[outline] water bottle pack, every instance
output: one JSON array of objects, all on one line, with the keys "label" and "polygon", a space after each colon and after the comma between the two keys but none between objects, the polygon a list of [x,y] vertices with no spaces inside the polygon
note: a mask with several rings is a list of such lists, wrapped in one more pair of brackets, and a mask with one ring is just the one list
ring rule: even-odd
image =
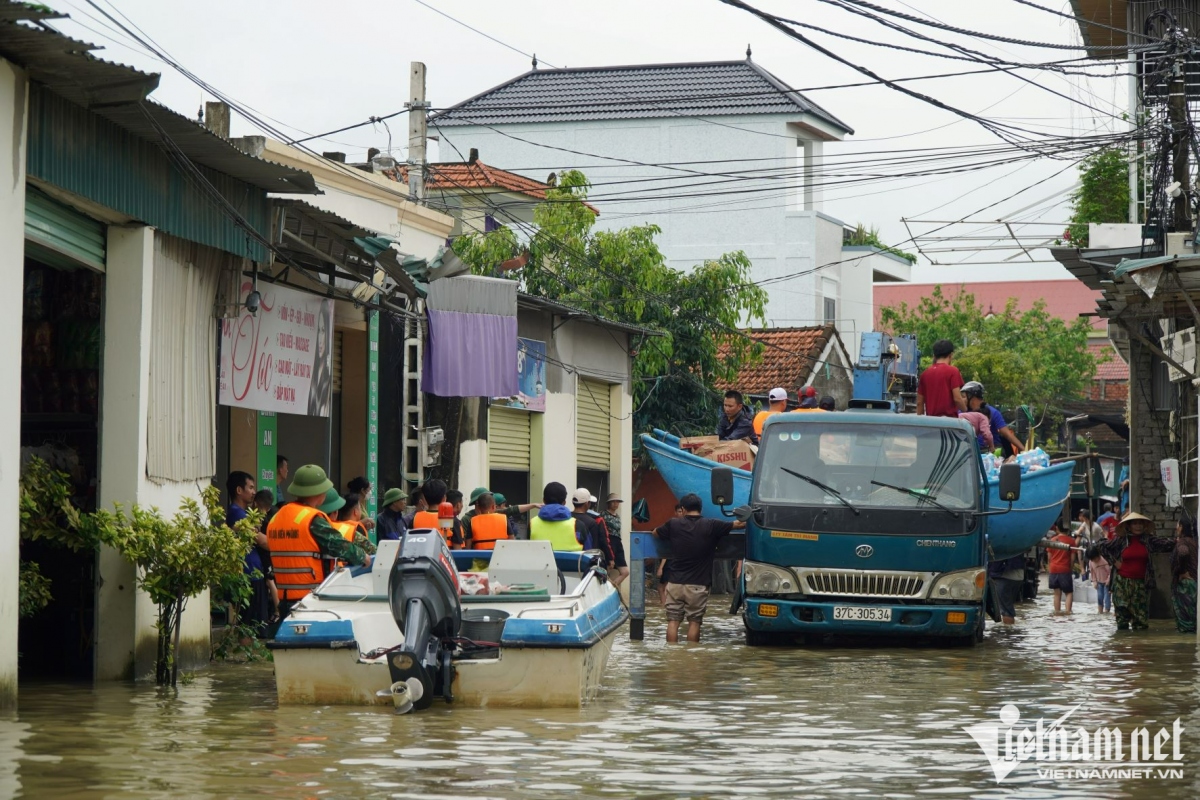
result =
[{"label": "water bottle pack", "polygon": [[[1050,458],[1046,452],[1039,447],[1017,455],[1015,463],[1019,465],[1022,475],[1050,467]],[[999,472],[1003,459],[989,453],[985,453],[981,457],[988,481],[996,481],[999,477]]]}]

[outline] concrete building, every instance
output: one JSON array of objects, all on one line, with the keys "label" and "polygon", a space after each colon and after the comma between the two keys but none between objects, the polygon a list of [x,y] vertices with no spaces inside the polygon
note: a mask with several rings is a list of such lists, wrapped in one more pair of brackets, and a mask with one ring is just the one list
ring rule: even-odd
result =
[{"label": "concrete building", "polygon": [[[872,249],[843,251],[844,223],[822,213],[820,164],[826,147],[852,133],[849,126],[748,58],[742,61],[561,69],[535,69],[432,116],[428,124],[440,139],[442,155],[453,151],[465,162],[472,148],[489,163],[540,181],[569,168],[582,170],[593,184],[590,200],[600,212],[598,226],[611,229],[650,223],[663,229],[657,240],[670,266],[684,270],[728,252],[743,250],[753,263],[752,278],[770,292],[766,318],[772,327],[835,323],[856,353],[858,333],[870,329],[872,282],[909,279],[909,263]],[[496,207],[499,222],[508,223],[503,207]]]}]

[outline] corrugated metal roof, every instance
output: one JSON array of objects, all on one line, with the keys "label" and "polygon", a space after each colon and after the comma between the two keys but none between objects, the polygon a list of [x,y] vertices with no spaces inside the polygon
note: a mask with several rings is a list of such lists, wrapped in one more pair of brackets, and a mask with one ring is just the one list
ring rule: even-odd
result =
[{"label": "corrugated metal roof", "polygon": [[742,61],[552,69],[535,69],[432,116],[429,121],[437,126],[455,126],[696,116],[704,117],[738,115],[811,115],[846,133],[853,133],[849,126],[749,59]]},{"label": "corrugated metal roof", "polygon": [[60,14],[38,7],[0,0],[0,56],[26,70],[32,82],[44,85],[56,94],[103,117],[140,138],[161,145],[162,135],[155,127],[155,122],[190,160],[269,191],[285,193],[318,193],[315,181],[308,173],[247,155],[193,120],[145,99],[159,84],[159,75],[141,72],[131,67],[94,58],[88,51],[97,49],[95,45],[65,36],[49,26],[45,20],[66,18]]}]

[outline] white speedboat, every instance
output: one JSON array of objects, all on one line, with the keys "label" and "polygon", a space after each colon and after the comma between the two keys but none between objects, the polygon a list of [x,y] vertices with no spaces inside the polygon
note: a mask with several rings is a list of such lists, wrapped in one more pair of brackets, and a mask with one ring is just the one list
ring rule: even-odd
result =
[{"label": "white speedboat", "polygon": [[[616,633],[629,616],[620,598],[591,554],[554,552],[547,541],[498,541],[495,551],[448,551],[438,531],[411,531],[403,541],[381,541],[371,569],[339,568],[292,610],[269,645],[273,652],[278,697],[280,704],[394,704],[399,711],[427,707],[436,697],[471,706],[578,707],[596,696]],[[486,572],[469,570],[486,562]]]}]

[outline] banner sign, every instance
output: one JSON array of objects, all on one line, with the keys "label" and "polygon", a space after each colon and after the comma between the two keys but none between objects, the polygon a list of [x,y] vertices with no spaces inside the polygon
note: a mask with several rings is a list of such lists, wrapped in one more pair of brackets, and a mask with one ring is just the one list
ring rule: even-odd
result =
[{"label": "banner sign", "polygon": [[257,490],[268,489],[275,495],[277,479],[276,472],[277,465],[275,440],[277,429],[277,417],[272,412],[257,412],[257,419]]},{"label": "banner sign", "polygon": [[239,317],[221,321],[221,358],[219,376],[219,404],[273,412],[328,417],[332,399],[332,361],[333,301],[277,285],[262,285],[260,307],[255,315],[244,308],[245,299],[251,290],[251,282],[245,281],[239,294],[242,305]]},{"label": "banner sign", "polygon": [[544,412],[546,407],[545,378],[546,343],[542,341],[518,338],[517,343],[517,356],[518,394],[510,397],[492,398],[492,405],[505,406],[533,411]]}]

